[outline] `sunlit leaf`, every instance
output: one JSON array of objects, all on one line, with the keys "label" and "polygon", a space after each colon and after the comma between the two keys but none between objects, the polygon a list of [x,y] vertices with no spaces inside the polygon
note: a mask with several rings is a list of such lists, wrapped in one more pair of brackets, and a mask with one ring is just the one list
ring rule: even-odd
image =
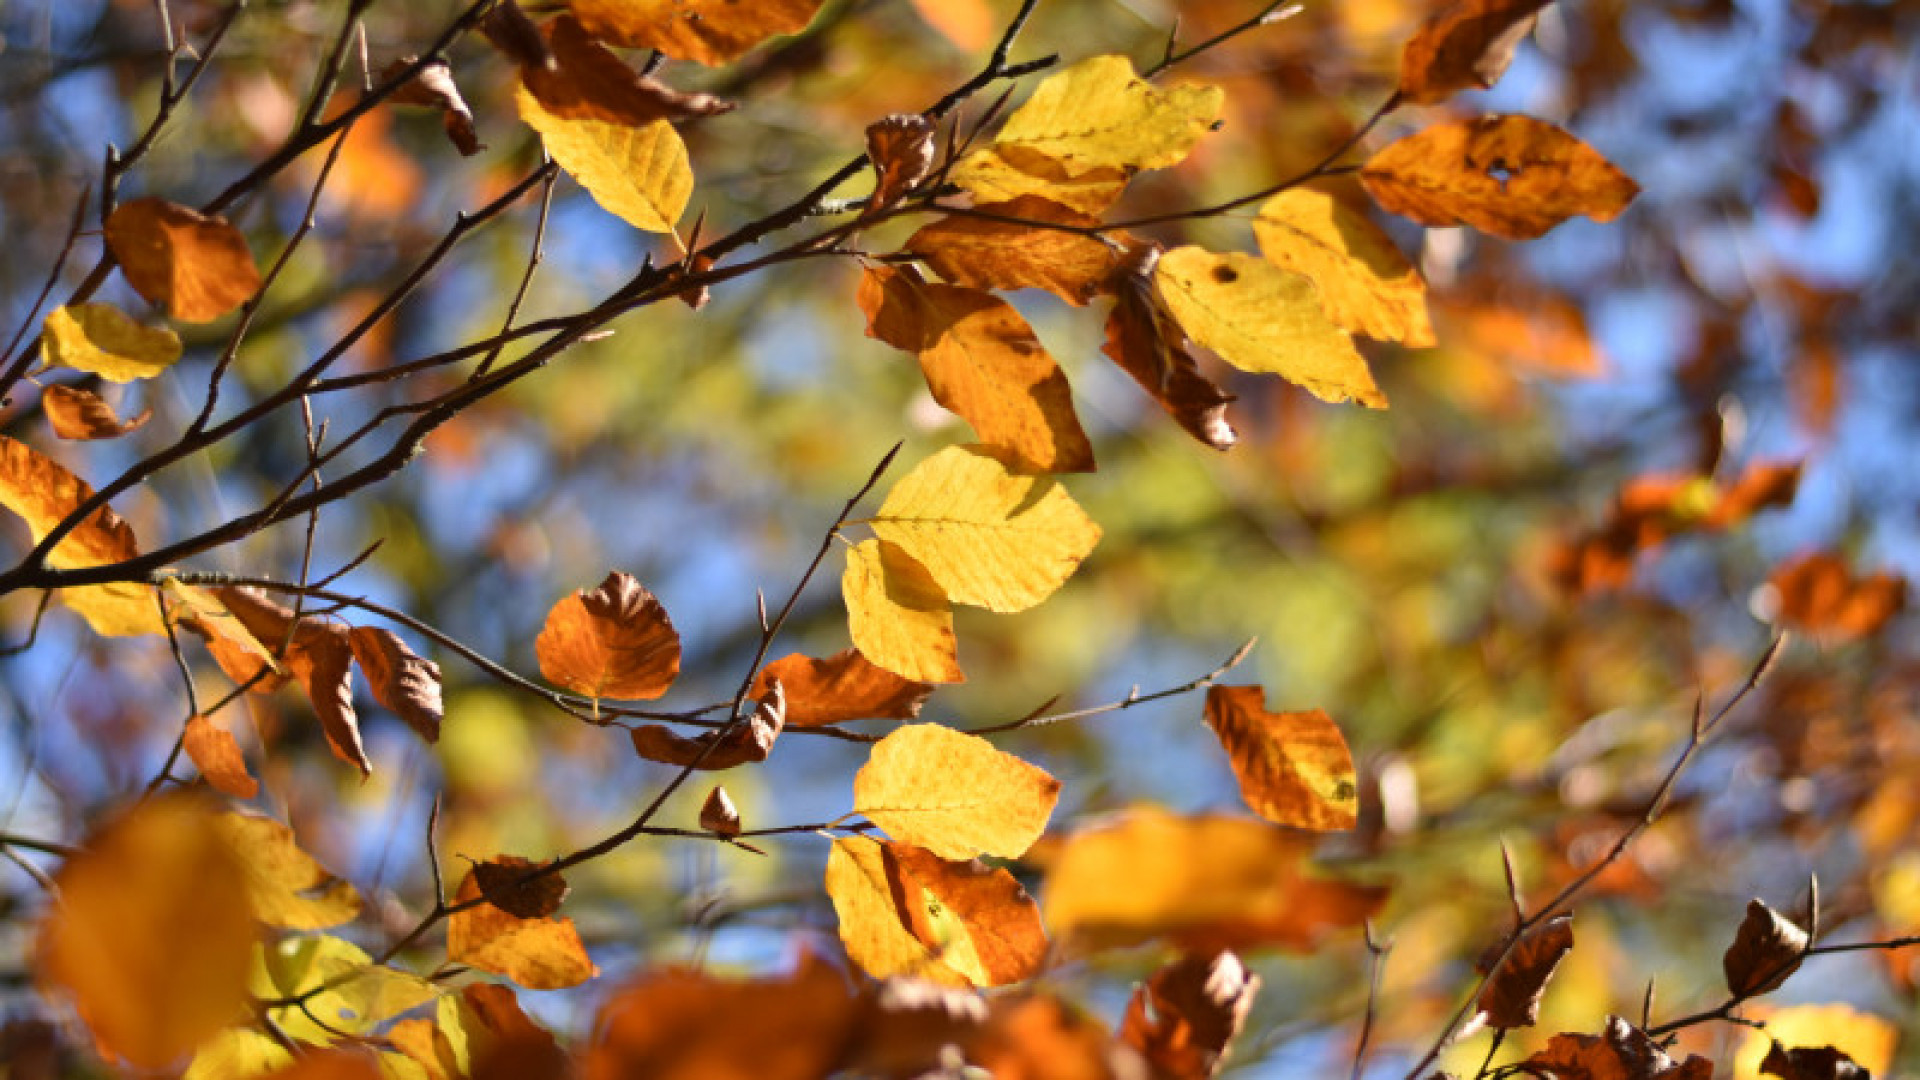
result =
[{"label": "sunlit leaf", "polygon": [[355,627],[348,633],[351,652],[366,676],[375,699],[397,715],[429,744],[437,741],[444,712],[442,698],[441,675],[438,665],[417,655],[398,635],[380,628]]},{"label": "sunlit leaf", "polygon": [[1133,1050],[1115,1041],[1099,1020],[1070,1003],[1052,995],[1007,995],[994,998],[988,1025],[968,1046],[968,1054],[993,1076],[1037,1080],[1112,1080],[1149,1075],[1146,1062]]},{"label": "sunlit leaf", "polygon": [[42,397],[42,407],[56,436],[68,440],[87,441],[118,438],[143,426],[152,417],[152,409],[148,408],[125,422],[121,420],[111,405],[92,391],[55,384],[45,388]]},{"label": "sunlit leaf", "polygon": [[[11,438],[0,436],[0,504],[24,519],[35,544],[95,493],[91,487],[58,463]],[[134,636],[165,631],[151,587],[127,582],[61,590],[62,599],[88,622],[95,632],[107,636]],[[56,569],[86,568],[124,562],[141,554],[132,528],[106,505],[95,510],[53,548],[46,562]]]},{"label": "sunlit leaf", "polygon": [[771,680],[778,680],[786,693],[786,723],[797,728],[826,726],[866,718],[913,719],[934,688],[926,682],[906,679],[873,663],[857,649],[850,648],[823,659],[792,653],[768,665],[757,675],[752,691],[757,696],[766,694]]},{"label": "sunlit leaf", "polygon": [[1336,326],[1380,340],[1400,342],[1410,347],[1429,347],[1436,342],[1427,311],[1425,283],[1388,236],[1357,209],[1326,192],[1302,187],[1283,192],[1264,203],[1253,225],[1264,257],[1279,267],[1305,275],[1313,282],[1325,314]]},{"label": "sunlit leaf", "polygon": [[306,1007],[286,1006],[273,1011],[276,1026],[292,1037],[321,1045],[333,1041],[339,1032],[354,1034],[370,1032],[392,1017],[433,1000],[439,993],[432,982],[419,976],[375,963],[365,950],[343,938],[320,934],[285,937],[262,948],[256,956],[252,981],[253,994],[264,1000],[304,997]]},{"label": "sunlit leaf", "polygon": [[46,317],[41,340],[41,354],[45,365],[85,371],[119,383],[154,377],[171,367],[181,357],[181,341],[172,330],[141,325],[110,304],[86,303],[56,308]]},{"label": "sunlit leaf", "polygon": [[982,441],[1018,458],[1025,468],[1042,472],[1080,472],[1094,469],[1092,448],[1073,408],[1071,389],[1057,362],[1047,353],[1026,321],[1007,303],[979,290],[925,282],[914,269],[876,266],[866,270],[857,298],[868,319],[868,335],[916,355],[936,402],[967,420]]},{"label": "sunlit leaf", "polygon": [[1158,971],[1134,991],[1121,1026],[1120,1041],[1140,1052],[1153,1066],[1155,1076],[1167,1080],[1209,1080],[1225,1061],[1229,1044],[1243,1026],[1262,983],[1232,952],[1188,954]]},{"label": "sunlit leaf", "polygon": [[453,902],[482,901],[475,906],[452,915],[448,921],[448,956],[454,961],[506,977],[523,988],[537,990],[559,989],[580,984],[598,974],[570,917],[521,919],[483,900],[477,878],[471,872],[462,880]]},{"label": "sunlit leaf", "polygon": [[1279,824],[1317,830],[1348,830],[1357,823],[1357,776],[1345,739],[1333,721],[1321,710],[1273,713],[1265,710],[1265,690],[1258,686],[1213,686],[1207,693],[1204,718],[1227,752],[1244,799],[1258,814]]},{"label": "sunlit leaf", "polygon": [[347,628],[333,623],[303,620],[285,657],[288,668],[303,688],[334,754],[339,759],[358,768],[364,777],[373,770],[359,728],[358,716],[354,706],[351,670],[353,655]]},{"label": "sunlit leaf", "polygon": [[250,299],[261,287],[261,278],[244,236],[223,217],[207,215],[153,196],[120,203],[104,224],[106,241],[129,283],[143,298],[166,307],[173,318],[186,322],[205,322],[216,319]]},{"label": "sunlit leaf", "polygon": [[1489,88],[1505,73],[1521,40],[1532,30],[1535,16],[1550,0],[1459,0],[1439,10],[1421,27],[1402,53],[1398,90],[1407,102],[1424,104],[1440,101],[1457,91]]},{"label": "sunlit leaf", "polygon": [[812,20],[824,0],[756,0],[750,4],[732,0],[569,0],[568,6],[584,26],[600,39],[625,47],[658,49],[669,56],[711,66],[724,65],[770,37],[802,31]]},{"label": "sunlit leaf", "polygon": [[260,1076],[293,1061],[292,1053],[265,1033],[248,1027],[228,1027],[198,1047],[181,1080],[234,1080]]},{"label": "sunlit leaf", "polygon": [[918,14],[960,50],[970,52],[985,48],[992,43],[996,29],[996,14],[984,0],[911,0]]},{"label": "sunlit leaf", "polygon": [[1789,1049],[1830,1047],[1848,1056],[1854,1064],[1873,1076],[1889,1076],[1899,1038],[1899,1029],[1886,1019],[1845,1004],[1809,1004],[1777,1009],[1758,1007],[1743,1011],[1743,1015],[1765,1024],[1764,1029],[1748,1031],[1734,1057],[1734,1080],[1761,1080],[1761,1065],[1776,1043]]},{"label": "sunlit leaf", "polygon": [[924,566],[896,544],[875,537],[850,547],[841,586],[849,617],[849,633],[856,647],[877,665],[906,679],[927,683],[949,683],[965,681],[958,662],[948,597]]},{"label": "sunlit leaf", "polygon": [[259,784],[248,771],[241,749],[230,732],[213,724],[206,715],[196,714],[188,720],[182,739],[183,750],[211,787],[221,792],[238,798],[249,799],[258,794]]},{"label": "sunlit leaf", "polygon": [[658,119],[639,129],[595,120],[562,119],[546,112],[538,101],[522,88],[515,97],[522,118],[540,134],[554,160],[585,187],[599,205],[640,230],[670,233],[692,194],[693,179],[684,143],[668,121]]},{"label": "sunlit leaf", "polygon": [[535,644],[542,674],[549,680],[572,691],[594,698],[653,699],[665,693],[679,673],[681,650],[679,636],[660,601],[632,576],[615,570],[593,592],[579,591],[559,601],[551,610]]},{"label": "sunlit leaf", "polygon": [[1387,402],[1347,333],[1328,321],[1312,281],[1300,274],[1284,270],[1256,257],[1240,253],[1218,254],[1191,245],[1164,253],[1154,273],[1157,292],[1187,335],[1242,370],[1278,374],[1330,403],[1352,400],[1371,408],[1386,408]]},{"label": "sunlit leaf", "polygon": [[923,847],[942,858],[964,860],[983,854],[1018,857],[1040,836],[1058,798],[1059,782],[1042,770],[996,748],[981,738],[938,725],[920,724],[900,727],[876,744],[854,780],[855,809],[899,841]]},{"label": "sunlit leaf", "polygon": [[645,128],[658,120],[680,121],[727,112],[735,106],[711,95],[679,91],[640,73],[590,35],[574,17],[564,15],[548,21],[540,33],[541,58],[522,58],[521,77],[523,86],[548,116],[565,121],[595,121],[623,128]]},{"label": "sunlit leaf", "polygon": [[863,1013],[839,973],[819,962],[807,961],[791,976],[735,982],[699,972],[673,969],[645,973],[612,996],[599,1012],[583,1067],[584,1080],[623,1080],[634,1076],[658,1080],[813,1080],[833,1074],[847,1054]]},{"label": "sunlit leaf", "polygon": [[245,866],[247,892],[255,917],[272,926],[298,930],[318,929],[337,925],[358,916],[362,900],[351,884],[336,878],[298,846],[291,829],[269,818],[228,812],[217,819],[221,832]]},{"label": "sunlit leaf", "polygon": [[877,175],[875,189],[864,211],[867,215],[893,205],[930,174],[935,158],[933,121],[917,113],[898,113],[885,117],[866,128],[867,156]]},{"label": "sunlit leaf", "polygon": [[[956,213],[919,229],[904,247],[922,258],[935,273],[952,284],[980,289],[1009,290],[1027,288],[1044,289],[1077,306],[1089,303],[1120,264],[1120,254],[1101,239],[1074,229],[1092,229],[1099,220],[1036,196],[1024,196],[1009,202],[978,206],[980,216]],[[1049,223],[1066,228],[1040,227],[1006,219]]]},{"label": "sunlit leaf", "polygon": [[144,1070],[170,1066],[239,1017],[245,1005],[248,969],[256,935],[242,860],[226,842],[212,809],[186,797],[149,800],[101,828],[55,874],[60,896],[40,929],[35,968],[41,983],[66,993],[102,1048]]},{"label": "sunlit leaf", "polygon": [[1439,124],[1394,142],[1375,154],[1360,171],[1361,181],[1382,208],[1432,227],[1470,225],[1488,234],[1513,239],[1534,239],[1576,214],[1604,223],[1616,219],[1639,192],[1638,185],[1591,147],[1554,125],[1521,115],[1489,115]]},{"label": "sunlit leaf", "polygon": [[[954,446],[926,458],[896,484],[870,523],[880,538],[898,545],[925,567],[951,600],[1006,613],[1035,606],[1058,589],[1097,543],[1102,531],[1054,479],[1018,474],[1001,453],[983,446]],[[875,654],[857,638],[855,642],[872,658]]]},{"label": "sunlit leaf", "polygon": [[837,839],[827,861],[826,888],[839,920],[840,935],[854,961],[875,978],[909,974],[946,985],[988,987],[1023,980],[1036,974],[1047,950],[1037,906],[1010,873],[971,861],[948,861],[915,846],[856,836]]},{"label": "sunlit leaf", "polygon": [[1166,311],[1153,286],[1153,274],[1162,253],[1157,245],[1141,244],[1130,251],[1122,270],[1114,276],[1116,303],[1106,325],[1106,337],[1102,349],[1195,438],[1218,451],[1230,449],[1239,437],[1226,416],[1226,406],[1237,399],[1201,374],[1186,335]]}]

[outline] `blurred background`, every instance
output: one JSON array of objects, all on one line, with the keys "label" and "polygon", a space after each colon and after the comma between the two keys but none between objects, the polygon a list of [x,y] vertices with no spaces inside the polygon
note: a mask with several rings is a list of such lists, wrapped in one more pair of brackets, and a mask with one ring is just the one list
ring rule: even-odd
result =
[{"label": "blurred background", "polygon": [[[1673,809],[1578,906],[1577,943],[1517,1053],[1639,1007],[1653,979],[1657,1021],[1721,1000],[1719,958],[1752,895],[1794,912],[1819,873],[1826,935],[1864,939],[1920,930],[1920,658],[1897,599],[1920,563],[1920,50],[1920,5],[1906,0],[1561,0],[1493,91],[1391,115],[1366,147],[1449,116],[1518,111],[1567,127],[1635,177],[1643,195],[1612,225],[1577,219],[1528,244],[1380,218],[1428,278],[1439,347],[1418,352],[1363,345],[1392,410],[1326,406],[1284,382],[1208,367],[1233,392],[1241,445],[1221,455],[1190,439],[1099,352],[1104,316],[1034,292],[1011,297],[1067,371],[1100,471],[1064,480],[1107,535],[1067,589],[1022,615],[958,614],[965,685],[936,693],[924,716],[970,726],[1186,682],[1258,637],[1232,682],[1264,684],[1270,708],[1325,708],[1346,732],[1362,774],[1362,826],[1322,845],[1326,872],[1393,885],[1373,1076],[1404,1073],[1470,983],[1472,960],[1507,918],[1501,840],[1537,902],[1598,858],[1640,810],[1683,740],[1696,695],[1723,699],[1781,624],[1800,629],[1775,676],[1681,781]],[[812,261],[724,284],[703,311],[658,304],[437,431],[409,470],[319,518],[319,574],[384,541],[339,587],[403,609],[524,673],[549,605],[621,568],[659,594],[684,637],[684,675],[663,705],[688,707],[728,697],[752,657],[756,587],[783,598],[841,505],[897,440],[904,465],[971,433],[932,403],[912,359],[864,336],[853,262]],[[410,637],[447,672],[447,724],[434,748],[364,700],[371,780],[332,759],[298,691],[253,698],[227,717],[264,785],[259,807],[292,822],[305,847],[375,900],[354,934],[375,946],[415,920],[430,895],[420,837],[440,794],[443,858],[562,853],[618,829],[671,773],[632,755],[623,731],[583,726]],[[684,125],[709,236],[782,206],[861,149],[868,122],[925,106],[976,71],[1014,3],[830,1],[812,28],[719,71],[668,63],[661,79],[739,101],[738,111]],[[225,409],[280,386],[397,283],[452,223],[538,166],[538,140],[515,116],[508,63],[471,37],[450,53],[487,150],[461,159],[429,110],[380,107],[356,127],[320,204],[316,231],[282,275],[229,379]],[[148,2],[12,0],[0,9],[0,329],[26,318],[109,141],[126,146],[146,127],[159,87],[160,26]],[[1265,187],[1314,163],[1392,92],[1400,48],[1432,7],[1429,0],[1306,0],[1300,10],[1163,75],[1223,86],[1227,120],[1182,166],[1136,180],[1115,219],[1204,204]],[[827,843],[800,835],[755,856],[697,841],[637,844],[573,872],[569,907],[606,977],[574,991],[523,996],[541,1020],[578,1034],[623,972],[675,961],[754,971],[788,963],[801,939],[837,949],[820,879]],[[0,661],[0,829],[65,839],[147,782],[176,736],[184,705],[164,640],[101,640],[56,604],[31,651]],[[201,204],[276,146],[296,120],[341,4],[253,4],[208,74],[122,192]],[[1181,810],[1242,810],[1230,770],[1190,697],[1000,738],[1065,781],[1056,825],[1146,800]],[[1353,933],[1306,953],[1249,956],[1267,986],[1232,1062],[1236,1076],[1297,1076],[1345,1067],[1366,1002],[1367,950]],[[496,333],[526,265],[538,206],[533,198],[478,232],[342,364],[371,371]],[[305,459],[301,421],[291,409],[114,503],[148,544],[188,535],[270,498]],[[1141,68],[1257,14],[1250,0],[1045,0],[1013,56],[1126,54]],[[561,178],[523,321],[590,307],[662,250]],[[98,484],[169,440],[194,414],[226,325],[183,327],[187,360],[119,402],[156,418],[124,441],[54,445],[30,387],[0,410],[0,426]],[[723,776],[749,827],[831,820],[848,809],[860,746],[788,736],[768,764]],[[1854,1005],[1920,1036],[1911,954],[1859,953],[1811,964],[1778,998]],[[24,956],[42,893],[26,874],[0,863],[0,1011],[13,1020],[43,1015]],[[1167,956],[1151,946],[1061,968],[1046,981],[1115,1023],[1133,982]],[[301,220],[318,152],[229,214],[264,261]],[[835,554],[772,653],[829,654],[848,644]],[[374,3],[366,34],[373,68],[423,48],[459,5]],[[289,525],[196,560],[193,568],[293,577],[304,537]],[[1162,242],[1252,251],[1251,209],[1142,232]],[[341,431],[450,372],[326,398],[319,415]],[[38,597],[0,597],[0,641],[24,638]],[[175,25],[198,41],[220,7],[174,0]],[[660,820],[691,826],[706,785],[694,783]],[[99,250],[82,235],[55,303]],[[1701,1030],[1687,1045],[1726,1058],[1726,1030]],[[25,530],[0,522],[0,558],[25,552]],[[1746,497],[1798,463],[1798,488]],[[866,251],[893,251],[904,229],[863,235]],[[148,310],[117,277],[99,298]],[[1486,1036],[1442,1061],[1473,1071]],[[196,646],[205,685],[226,685]]]}]

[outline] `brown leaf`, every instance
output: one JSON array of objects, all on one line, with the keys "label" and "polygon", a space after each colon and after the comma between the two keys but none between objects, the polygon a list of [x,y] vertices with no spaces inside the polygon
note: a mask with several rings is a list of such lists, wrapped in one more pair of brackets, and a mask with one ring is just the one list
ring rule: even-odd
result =
[{"label": "brown leaf", "polygon": [[[463,156],[471,156],[486,148],[478,139],[471,110],[465,102],[451,75],[451,66],[445,59],[435,58],[420,69],[417,74],[388,97],[390,103],[435,108],[441,112],[443,127],[449,139]],[[405,57],[392,63],[379,74],[378,81],[383,82],[394,77],[417,61],[417,57]],[[544,67],[544,61],[537,61],[535,67]]]},{"label": "brown leaf", "polygon": [[1212,954],[1190,954],[1159,970],[1133,993],[1118,1038],[1145,1056],[1158,1080],[1207,1080],[1218,1072],[1227,1055],[1227,1048],[1244,1024],[1261,983],[1233,953],[1224,951]]},{"label": "brown leaf", "polygon": [[722,786],[715,785],[703,803],[698,820],[702,828],[728,838],[737,837],[742,830],[740,814]]},{"label": "brown leaf", "polygon": [[443,717],[441,672],[437,664],[415,654],[399,636],[388,630],[369,627],[354,627],[349,634],[349,645],[367,678],[376,701],[397,715],[430,744],[437,742]]},{"label": "brown leaf", "polygon": [[[220,586],[212,590],[218,600],[249,635],[269,652],[277,654],[287,641],[287,630],[292,618],[292,609],[280,604],[253,586]],[[250,686],[254,693],[269,693],[285,683],[288,676],[274,671],[267,658],[254,651],[244,642],[222,633],[209,620],[196,620],[186,624],[206,636],[208,650],[227,678],[236,684]]]},{"label": "brown leaf", "polygon": [[947,282],[972,288],[1002,290],[1042,288],[1075,305],[1085,305],[1101,291],[1122,260],[1118,252],[1087,231],[1098,227],[1099,220],[1031,194],[1008,202],[979,206],[980,212],[1067,227],[1055,228],[953,213],[917,231],[904,245]]},{"label": "brown leaf", "polygon": [[866,1010],[856,1048],[847,1066],[855,1075],[897,1078],[911,1078],[937,1075],[954,1049],[978,1037],[988,1017],[988,1007],[982,997],[968,988],[945,987],[920,979],[897,977],[884,980],[875,991],[865,995]]},{"label": "brown leaf", "polygon": [[481,21],[480,29],[492,45],[510,59],[524,68],[552,69],[556,61],[538,24],[528,17],[515,0],[497,0]]},{"label": "brown leaf", "polygon": [[1013,454],[1029,469],[1048,473],[1092,471],[1095,467],[1091,445],[1073,408],[1071,390],[1063,372],[1014,308],[990,294],[957,286],[926,283],[914,269],[873,266],[863,275],[858,300],[869,321],[867,335],[916,355],[935,401],[968,421],[983,442]]},{"label": "brown leaf", "polygon": [[1676,1063],[1650,1036],[1617,1016],[1609,1016],[1602,1036],[1591,1036],[1567,1033],[1553,1035],[1546,1048],[1525,1061],[1532,1075],[1550,1075],[1559,1080],[1711,1080],[1715,1072],[1712,1061],[1692,1055],[1683,1063]]},{"label": "brown leaf", "polygon": [[471,875],[486,902],[519,919],[540,919],[552,914],[563,902],[570,890],[563,876],[557,873],[549,873],[527,880],[528,873],[541,865],[521,857],[504,855],[473,865]]},{"label": "brown leaf", "polygon": [[620,47],[657,49],[673,58],[691,60],[709,67],[725,65],[771,36],[797,33],[811,22],[824,0],[754,0],[749,4],[733,0],[568,0],[573,13],[595,36]]},{"label": "brown leaf", "polygon": [[1839,557],[1823,553],[1813,553],[1799,557],[1776,569],[1769,580],[1780,596],[1779,621],[1839,641],[1855,640],[1873,634],[1904,608],[1906,596],[1906,580],[1884,571],[1856,579]]},{"label": "brown leaf", "polygon": [[347,629],[334,624],[303,619],[286,656],[286,665],[305,691],[335,756],[359,769],[363,776],[370,775],[372,768],[359,733],[357,715],[353,705],[351,665],[353,654]]},{"label": "brown leaf", "polygon": [[187,322],[208,322],[243,304],[260,289],[261,277],[243,235],[223,217],[206,215],[154,196],[119,204],[105,222],[106,241],[129,283],[143,298],[166,307],[173,318]]},{"label": "brown leaf", "polygon": [[877,172],[876,188],[863,212],[864,217],[893,205],[930,173],[934,160],[934,123],[920,114],[899,113],[887,116],[866,128],[867,156]]},{"label": "brown leaf", "polygon": [[598,974],[570,918],[522,919],[485,901],[475,873],[470,872],[461,882],[453,902],[483,901],[448,917],[447,946],[450,960],[504,976],[526,989],[558,989],[578,985]]},{"label": "brown leaf", "polygon": [[1493,235],[1513,239],[1534,239],[1576,214],[1604,223],[1615,219],[1640,191],[1637,184],[1588,145],[1552,124],[1521,115],[1490,115],[1436,125],[1386,146],[1362,167],[1360,179],[1381,207],[1428,226],[1443,227],[1466,224]]},{"label": "brown leaf", "polygon": [[1224,746],[1246,802],[1263,817],[1280,825],[1319,830],[1350,830],[1357,823],[1357,776],[1348,747],[1338,728],[1323,710],[1272,713],[1265,710],[1265,690],[1259,686],[1215,686],[1208,689],[1204,718]]},{"label": "brown leaf", "polygon": [[766,666],[757,676],[751,692],[758,697],[767,694],[770,681],[779,680],[785,691],[787,704],[786,723],[797,728],[819,727],[867,718],[914,719],[934,688],[932,684],[907,679],[875,665],[854,647],[822,659],[792,653]]},{"label": "brown leaf", "polygon": [[1456,91],[1491,88],[1509,66],[1519,43],[1531,32],[1536,14],[1550,0],[1459,0],[1430,17],[1407,45],[1400,60],[1399,93],[1406,102],[1426,105],[1446,98]]},{"label": "brown leaf", "polygon": [[1723,969],[1729,989],[1734,996],[1741,998],[1757,996],[1779,988],[1799,968],[1809,940],[1806,932],[1759,900],[1754,898],[1749,904],[1734,941],[1723,956]]},{"label": "brown leaf", "polygon": [[1037,905],[1008,870],[987,867],[977,860],[945,860],[920,847],[855,836],[837,840],[828,861],[826,887],[838,917],[841,938],[854,962],[876,978],[905,974],[952,986],[998,986],[1030,978],[1039,973],[1048,948]]},{"label": "brown leaf", "polygon": [[42,405],[54,433],[60,438],[72,440],[94,440],[115,438],[141,428],[153,415],[151,407],[146,409],[127,421],[120,420],[111,405],[92,391],[56,384],[47,386],[43,392]]},{"label": "brown leaf", "polygon": [[631,738],[637,754],[649,760],[683,767],[691,765],[703,770],[717,771],[766,760],[785,723],[785,698],[780,682],[776,679],[771,682],[771,694],[761,700],[752,717],[745,723],[735,725],[729,733],[714,731],[690,738],[676,733],[664,725],[645,725],[632,729]]},{"label": "brown leaf", "polygon": [[1532,1026],[1537,1022],[1540,1000],[1546,986],[1562,958],[1574,946],[1570,914],[1559,914],[1532,928],[1522,935],[1484,985],[1478,999],[1478,1011],[1489,1025],[1502,1030]]},{"label": "brown leaf", "polygon": [[1771,1046],[1760,1067],[1763,1074],[1781,1077],[1785,1080],[1871,1080],[1870,1072],[1856,1064],[1849,1055],[1830,1046],[1815,1048],[1786,1048],[1776,1040]]},{"label": "brown leaf", "polygon": [[615,570],[592,592],[581,591],[559,601],[550,612],[535,645],[542,674],[556,684],[593,698],[654,699],[665,693],[678,675],[682,651],[678,634],[660,601],[632,576]]},{"label": "brown leaf", "polygon": [[1145,389],[1183,428],[1206,445],[1223,452],[1234,445],[1238,436],[1226,417],[1226,405],[1237,399],[1201,374],[1185,333],[1160,305],[1153,287],[1153,271],[1160,254],[1157,245],[1145,244],[1131,250],[1124,268],[1113,277],[1116,305],[1107,322],[1103,352]]},{"label": "brown leaf", "polygon": [[187,721],[182,743],[185,752],[210,786],[225,794],[244,799],[251,799],[258,794],[259,784],[248,771],[240,748],[231,733],[215,725],[204,715],[196,714]]},{"label": "brown leaf", "polygon": [[638,129],[660,119],[679,121],[728,112],[736,106],[707,94],[680,92],[632,69],[618,56],[593,39],[573,16],[561,16],[545,25],[545,39],[554,63],[550,66],[522,65],[521,76],[524,84],[547,113],[566,119],[599,121]]}]

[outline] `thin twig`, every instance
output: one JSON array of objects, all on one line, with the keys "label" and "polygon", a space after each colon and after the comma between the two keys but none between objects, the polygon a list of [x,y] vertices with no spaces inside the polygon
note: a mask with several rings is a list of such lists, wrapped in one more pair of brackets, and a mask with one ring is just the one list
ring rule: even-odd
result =
[{"label": "thin twig", "polygon": [[980,736],[1081,719],[1121,711],[1141,705],[1185,694],[1214,685],[1218,679],[1247,659],[1258,638],[1249,638],[1226,661],[1207,673],[1175,686],[1141,695],[1136,688],[1123,699],[1102,705],[1065,712],[1025,717],[1015,721],[969,729],[967,733]]}]

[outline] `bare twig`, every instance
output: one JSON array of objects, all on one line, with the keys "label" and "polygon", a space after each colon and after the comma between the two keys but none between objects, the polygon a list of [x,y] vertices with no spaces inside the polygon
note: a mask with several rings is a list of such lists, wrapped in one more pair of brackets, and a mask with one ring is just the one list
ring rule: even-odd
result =
[{"label": "bare twig", "polygon": [[1145,694],[1139,693],[1137,687],[1123,699],[1107,704],[1065,712],[1025,717],[1015,721],[971,729],[969,734],[986,735],[1086,718],[1124,710],[1148,703],[1193,692],[1213,685],[1220,678],[1244,661],[1257,641],[1255,637],[1243,643],[1226,661],[1207,673],[1175,686]]}]

